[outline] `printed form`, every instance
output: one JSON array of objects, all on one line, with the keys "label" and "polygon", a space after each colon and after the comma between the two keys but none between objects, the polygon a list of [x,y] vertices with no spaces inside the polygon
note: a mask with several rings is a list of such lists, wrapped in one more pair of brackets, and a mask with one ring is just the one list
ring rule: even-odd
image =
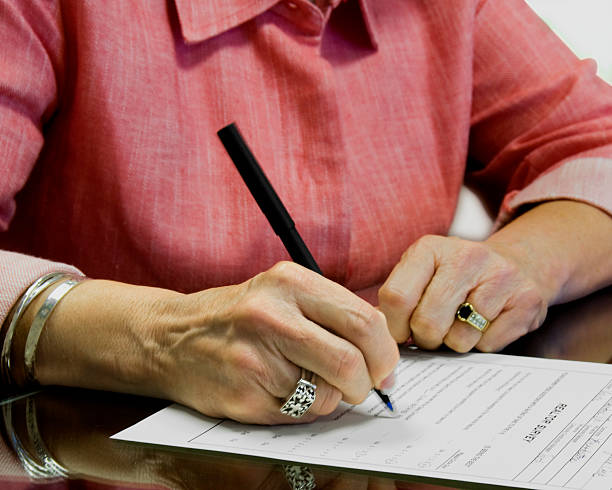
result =
[{"label": "printed form", "polygon": [[612,489],[612,365],[480,353],[460,354],[429,353],[405,350],[397,368],[397,382],[391,396],[399,417],[390,417],[375,393],[359,406],[341,404],[334,413],[310,424],[285,426],[254,426],[206,417],[179,405],[172,405],[115,435],[115,439],[241,454],[301,463],[501,485],[535,489]]}]

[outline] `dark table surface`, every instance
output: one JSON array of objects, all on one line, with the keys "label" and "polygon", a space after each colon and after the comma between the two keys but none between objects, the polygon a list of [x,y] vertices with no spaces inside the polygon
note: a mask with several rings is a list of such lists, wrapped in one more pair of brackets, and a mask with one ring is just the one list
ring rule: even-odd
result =
[{"label": "dark table surface", "polygon": [[[289,467],[277,461],[198,451],[171,449],[111,440],[110,436],[165,406],[168,402],[138,397],[83,390],[52,388],[14,400],[5,400],[1,405],[4,443],[0,449],[0,488],[16,489],[48,486],[52,488],[117,488],[290,489],[285,473]],[[606,363],[612,363],[612,286],[580,300],[551,308],[546,321],[541,328],[509,346],[504,352],[510,354]],[[414,477],[401,480],[383,475],[313,466],[310,470],[316,481],[316,488],[341,489],[422,489],[445,488],[471,488],[468,484],[441,480],[430,480]],[[36,466],[41,460],[37,455],[48,453],[53,459],[46,464],[56,473],[66,472],[68,477],[32,478],[31,474],[46,472]]]}]

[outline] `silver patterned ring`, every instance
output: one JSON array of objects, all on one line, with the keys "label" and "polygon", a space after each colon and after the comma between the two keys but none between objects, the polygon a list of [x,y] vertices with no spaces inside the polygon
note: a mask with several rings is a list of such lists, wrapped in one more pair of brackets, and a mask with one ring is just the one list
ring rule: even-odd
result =
[{"label": "silver patterned ring", "polygon": [[465,302],[459,306],[456,313],[456,317],[461,321],[466,323],[482,333],[484,333],[490,324],[489,320],[487,320],[484,316],[477,312],[471,303]]},{"label": "silver patterned ring", "polygon": [[312,471],[308,466],[300,465],[285,465],[284,468],[285,476],[292,490],[312,490],[316,488],[316,482],[315,477]]},{"label": "silver patterned ring", "polygon": [[309,409],[316,399],[316,385],[313,383],[315,375],[313,373],[302,368],[301,372],[301,376],[294,391],[286,400],[280,409],[281,413],[297,418],[302,417]]}]

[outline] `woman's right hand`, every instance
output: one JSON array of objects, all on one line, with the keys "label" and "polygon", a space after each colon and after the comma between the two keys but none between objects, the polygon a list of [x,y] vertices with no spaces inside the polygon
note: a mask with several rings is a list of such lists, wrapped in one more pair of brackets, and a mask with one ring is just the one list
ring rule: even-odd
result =
[{"label": "woman's right hand", "polygon": [[[359,403],[392,372],[399,358],[397,345],[388,331],[384,315],[368,303],[338,284],[292,262],[280,262],[270,269],[241,284],[211,289],[186,295],[162,289],[134,286],[107,281],[88,281],[76,288],[62,300],[49,320],[39,346],[36,374],[42,384],[62,384],[135,393],[171,399],[211,416],[231,418],[242,422],[266,424],[306,422],[334,410],[341,398],[349,403]],[[294,391],[302,367],[316,374],[317,398],[306,415],[297,420],[279,412],[281,401]]]}]

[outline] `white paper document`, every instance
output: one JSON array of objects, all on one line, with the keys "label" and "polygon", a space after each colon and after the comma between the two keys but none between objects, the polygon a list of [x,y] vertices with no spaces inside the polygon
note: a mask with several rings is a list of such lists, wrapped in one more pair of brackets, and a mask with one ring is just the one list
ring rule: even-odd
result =
[{"label": "white paper document", "polygon": [[535,489],[612,489],[612,365],[489,354],[442,354],[405,351],[397,368],[397,382],[391,396],[399,417],[390,417],[380,400],[374,393],[360,406],[342,405],[332,414],[308,425],[282,426],[255,426],[205,417],[179,405],[172,405],[117,434],[112,438],[155,444],[242,454],[288,461],[405,475],[413,475]]}]

